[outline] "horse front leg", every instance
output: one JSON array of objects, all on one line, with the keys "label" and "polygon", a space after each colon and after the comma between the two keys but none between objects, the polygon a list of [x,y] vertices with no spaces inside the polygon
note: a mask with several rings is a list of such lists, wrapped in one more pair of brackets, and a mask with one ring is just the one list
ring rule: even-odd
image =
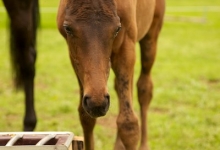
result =
[{"label": "horse front leg", "polygon": [[96,121],[96,119],[95,118],[91,118],[87,113],[82,106],[83,92],[82,86],[81,85],[79,80],[80,90],[80,103],[78,109],[79,116],[81,124],[83,129],[84,139],[85,150],[94,150],[94,140],[93,131]]},{"label": "horse front leg", "polygon": [[118,54],[113,54],[112,59],[112,67],[114,71],[116,76],[115,81],[115,89],[116,89],[119,100],[119,114],[117,120],[117,125],[118,129],[117,133],[117,137],[115,145],[115,150],[124,150],[122,149],[131,150],[135,150],[137,147],[138,142],[139,138],[139,131],[138,120],[134,112],[132,104],[132,97],[133,75],[135,58],[135,54],[134,50],[135,46],[135,43],[130,40],[126,40],[124,44],[125,45]]}]

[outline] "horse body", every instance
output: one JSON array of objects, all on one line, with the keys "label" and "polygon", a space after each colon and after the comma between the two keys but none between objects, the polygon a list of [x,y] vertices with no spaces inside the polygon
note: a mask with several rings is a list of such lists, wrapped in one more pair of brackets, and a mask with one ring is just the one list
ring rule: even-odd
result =
[{"label": "horse body", "polygon": [[[162,26],[164,10],[164,0],[129,0],[125,1],[119,0],[61,0],[58,12],[57,21],[58,27],[60,32],[66,40],[68,45],[71,62],[77,76],[80,88],[80,95],[79,114],[84,133],[85,143],[86,150],[90,150],[94,149],[93,129],[95,125],[96,118],[105,115],[109,108],[110,98],[108,94],[107,83],[110,67],[112,68],[115,74],[115,87],[119,100],[119,114],[117,120],[118,132],[114,150],[121,150],[125,149],[130,150],[136,150],[140,132],[141,132],[141,138],[140,149],[147,149],[147,111],[152,95],[152,91],[153,85],[150,76],[150,71],[154,61],[156,52],[156,46],[158,35]],[[141,52],[141,60],[142,64],[141,73],[137,84],[139,101],[141,112],[141,131],[139,129],[138,120],[132,108],[132,96],[133,76],[135,60],[135,45],[138,40],[140,42]]]}]

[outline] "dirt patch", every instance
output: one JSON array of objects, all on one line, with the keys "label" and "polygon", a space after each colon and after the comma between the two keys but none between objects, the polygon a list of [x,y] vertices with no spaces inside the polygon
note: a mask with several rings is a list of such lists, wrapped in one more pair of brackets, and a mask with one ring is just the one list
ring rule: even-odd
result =
[{"label": "dirt patch", "polygon": [[220,79],[217,78],[213,79],[209,79],[205,78],[205,80],[203,77],[202,82],[204,83],[210,88],[214,88],[219,89],[220,87]]},{"label": "dirt patch", "polygon": [[116,128],[117,126],[116,124],[116,120],[117,116],[112,114],[107,115],[109,116],[102,117],[97,120],[97,124],[110,128]]},{"label": "dirt patch", "polygon": [[153,107],[148,110],[154,113],[157,113],[162,114],[170,112],[169,111],[169,109],[165,108]]},{"label": "dirt patch", "polygon": [[208,78],[207,83],[211,85],[220,83],[220,79],[209,79]]}]

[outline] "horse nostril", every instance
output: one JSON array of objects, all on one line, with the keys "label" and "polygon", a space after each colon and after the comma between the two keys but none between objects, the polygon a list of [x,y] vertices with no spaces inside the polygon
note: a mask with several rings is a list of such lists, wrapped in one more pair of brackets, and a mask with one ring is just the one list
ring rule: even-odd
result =
[{"label": "horse nostril", "polygon": [[105,97],[105,101],[107,104],[108,106],[110,102],[110,96],[111,95],[107,94],[103,97]]},{"label": "horse nostril", "polygon": [[90,99],[91,99],[90,96],[86,95],[83,97],[83,105],[87,107]]}]

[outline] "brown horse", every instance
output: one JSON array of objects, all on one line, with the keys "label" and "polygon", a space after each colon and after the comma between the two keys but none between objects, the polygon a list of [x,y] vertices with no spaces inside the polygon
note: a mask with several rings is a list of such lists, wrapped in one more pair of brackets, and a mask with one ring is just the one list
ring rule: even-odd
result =
[{"label": "brown horse", "polygon": [[39,19],[39,7],[38,0],[2,0],[6,8],[8,15],[10,19],[10,44],[11,60],[14,71],[15,82],[17,89],[23,89],[25,93],[25,106],[24,129],[26,131],[30,131],[34,130],[37,121],[36,119],[36,115],[34,107],[34,81],[35,71],[36,49],[36,32]]},{"label": "brown horse", "polygon": [[[140,149],[144,150],[148,149],[147,142],[147,110],[152,97],[152,90],[153,86],[150,74],[153,63],[155,59],[157,41],[159,33],[161,29],[163,20],[165,5],[164,0],[76,0],[61,0],[58,13],[57,21],[59,30],[66,40],[68,45],[71,62],[77,76],[80,89],[80,102],[78,110],[84,133],[85,145],[86,150],[93,150],[94,146],[93,129],[96,122],[96,118],[105,115],[108,110],[110,103],[110,98],[107,87],[108,74],[111,66],[115,74],[115,87],[119,100],[119,114],[117,120],[117,137],[115,147],[118,150],[136,150],[141,132],[141,136]],[[135,45],[138,40],[141,48],[141,60],[142,64],[141,73],[137,84],[139,101],[141,110],[141,131],[139,129],[138,120],[132,107],[132,91],[135,57]]]}]

